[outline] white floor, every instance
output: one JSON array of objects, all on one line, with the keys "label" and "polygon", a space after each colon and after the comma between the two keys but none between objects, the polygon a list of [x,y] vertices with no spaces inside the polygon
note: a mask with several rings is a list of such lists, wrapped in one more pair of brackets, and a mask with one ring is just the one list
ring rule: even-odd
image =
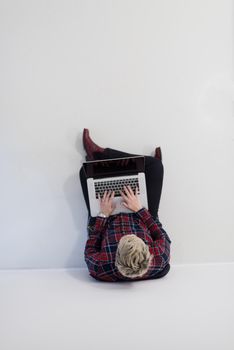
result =
[{"label": "white floor", "polygon": [[170,350],[174,349],[183,350],[234,350],[234,263],[230,264],[186,265],[173,265],[168,275],[161,279],[127,283],[104,283],[96,281],[89,277],[86,269],[64,270],[22,270],[0,271],[0,350],[7,350],[74,350],[82,350],[149,349]]}]

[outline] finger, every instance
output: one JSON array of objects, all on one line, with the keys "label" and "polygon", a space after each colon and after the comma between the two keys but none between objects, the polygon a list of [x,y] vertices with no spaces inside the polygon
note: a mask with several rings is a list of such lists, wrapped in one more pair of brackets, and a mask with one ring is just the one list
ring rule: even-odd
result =
[{"label": "finger", "polygon": [[106,191],[106,193],[105,202],[109,202],[110,201],[110,197],[111,191],[109,190],[110,191]]},{"label": "finger", "polygon": [[112,200],[112,192],[113,191],[109,190],[107,200],[110,201]]},{"label": "finger", "polygon": [[102,200],[105,201],[107,195],[107,191],[105,190]]},{"label": "finger", "polygon": [[134,195],[134,193],[130,185],[127,186],[129,191],[131,195]]},{"label": "finger", "polygon": [[112,200],[114,197],[115,193],[116,192],[112,191],[111,198]]},{"label": "finger", "polygon": [[123,191],[120,191],[120,193],[122,197],[124,200],[128,199],[128,198]]},{"label": "finger", "polygon": [[123,190],[125,195],[127,196],[128,194],[128,190],[126,186],[123,186]]},{"label": "finger", "polygon": [[124,186],[124,189],[127,195],[127,196],[131,196],[131,193],[129,189],[129,186]]},{"label": "finger", "polygon": [[98,193],[98,199],[100,202],[101,198],[100,193]]}]

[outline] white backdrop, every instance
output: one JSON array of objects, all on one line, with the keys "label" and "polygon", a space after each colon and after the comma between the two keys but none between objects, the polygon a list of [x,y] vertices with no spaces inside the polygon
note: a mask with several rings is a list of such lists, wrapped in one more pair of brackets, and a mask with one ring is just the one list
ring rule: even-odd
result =
[{"label": "white backdrop", "polygon": [[162,147],[165,175],[159,216],[172,241],[172,263],[224,262],[234,261],[234,227],[233,210],[234,206],[233,123],[232,107],[233,97],[232,68],[232,0],[170,0],[166,1],[144,0],[92,0],[62,1],[0,0],[0,36],[1,40],[0,69],[1,128],[0,133],[1,182],[0,187],[0,268],[39,268],[84,266],[83,253],[86,236],[86,210],[82,195],[78,174],[84,154],[81,139],[83,127],[88,127],[94,140],[101,145],[137,153],[153,154],[155,146]]}]

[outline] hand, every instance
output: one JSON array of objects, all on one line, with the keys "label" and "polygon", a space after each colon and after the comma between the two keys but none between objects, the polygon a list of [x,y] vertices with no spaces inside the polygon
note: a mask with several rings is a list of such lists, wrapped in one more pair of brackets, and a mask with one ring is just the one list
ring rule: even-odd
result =
[{"label": "hand", "polygon": [[115,194],[113,190],[113,192],[109,191],[110,192],[105,191],[103,196],[101,199],[100,194],[98,194],[98,198],[100,201],[100,209],[102,213],[108,217],[113,211],[115,209],[115,205],[113,203],[114,194]]},{"label": "hand", "polygon": [[130,186],[124,186],[124,189],[125,193],[121,191],[120,192],[123,199],[123,205],[134,212],[136,212],[140,210],[143,207],[137,194],[137,189],[136,187],[135,194],[134,193]]}]

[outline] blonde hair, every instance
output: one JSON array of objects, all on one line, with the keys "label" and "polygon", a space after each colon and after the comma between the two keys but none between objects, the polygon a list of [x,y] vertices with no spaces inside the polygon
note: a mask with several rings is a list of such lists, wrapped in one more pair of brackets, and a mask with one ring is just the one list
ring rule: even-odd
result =
[{"label": "blonde hair", "polygon": [[131,278],[140,277],[144,275],[148,270],[153,256],[150,253],[149,248],[142,239],[133,234],[129,234],[124,236],[120,239],[116,253],[116,257],[115,264],[119,271],[123,276]]}]

